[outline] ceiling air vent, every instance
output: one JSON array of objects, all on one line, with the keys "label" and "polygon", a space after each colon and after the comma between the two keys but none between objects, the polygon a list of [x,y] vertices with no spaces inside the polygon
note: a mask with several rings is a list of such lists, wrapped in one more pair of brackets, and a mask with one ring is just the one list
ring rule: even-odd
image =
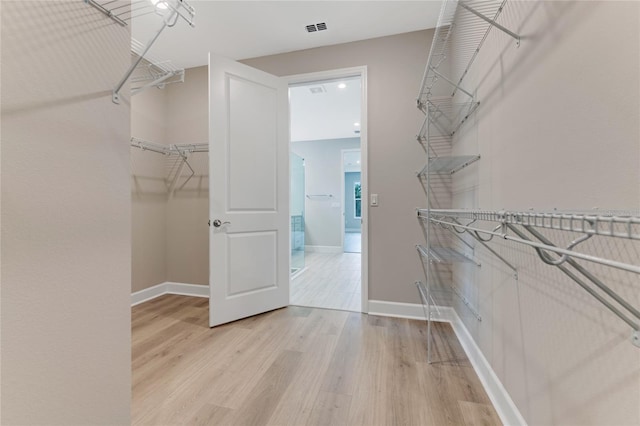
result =
[{"label": "ceiling air vent", "polygon": [[359,130],[354,130],[355,135],[356,134],[360,134],[362,132]]},{"label": "ceiling air vent", "polygon": [[323,86],[312,86],[314,87],[309,87],[310,92],[313,94],[325,93],[326,91],[325,87]]},{"label": "ceiling air vent", "polygon": [[322,23],[307,25],[306,28],[307,32],[310,32],[308,33],[319,31],[323,31],[327,29],[327,27],[326,23],[322,22]]}]

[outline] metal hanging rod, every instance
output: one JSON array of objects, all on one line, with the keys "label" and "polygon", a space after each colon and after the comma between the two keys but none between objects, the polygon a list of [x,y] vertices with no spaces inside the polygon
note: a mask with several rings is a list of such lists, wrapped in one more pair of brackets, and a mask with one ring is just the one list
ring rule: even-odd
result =
[{"label": "metal hanging rod", "polygon": [[309,194],[305,196],[310,199],[313,198],[333,198],[333,194]]}]

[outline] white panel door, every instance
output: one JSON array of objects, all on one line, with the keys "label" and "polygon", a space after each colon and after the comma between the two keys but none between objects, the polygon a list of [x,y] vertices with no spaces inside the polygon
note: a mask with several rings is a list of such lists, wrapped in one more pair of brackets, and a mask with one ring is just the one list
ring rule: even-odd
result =
[{"label": "white panel door", "polygon": [[285,80],[231,60],[209,54],[210,211],[210,325],[211,327],[289,305],[289,201],[288,164],[289,138],[288,87]]}]

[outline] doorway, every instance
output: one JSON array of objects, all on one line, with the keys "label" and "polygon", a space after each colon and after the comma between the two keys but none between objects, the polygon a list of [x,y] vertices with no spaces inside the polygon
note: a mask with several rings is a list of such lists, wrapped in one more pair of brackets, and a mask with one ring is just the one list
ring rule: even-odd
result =
[{"label": "doorway", "polygon": [[366,247],[366,119],[365,103],[366,69],[360,68],[289,77],[291,181],[290,185],[292,266],[290,304],[295,305],[366,312]]}]

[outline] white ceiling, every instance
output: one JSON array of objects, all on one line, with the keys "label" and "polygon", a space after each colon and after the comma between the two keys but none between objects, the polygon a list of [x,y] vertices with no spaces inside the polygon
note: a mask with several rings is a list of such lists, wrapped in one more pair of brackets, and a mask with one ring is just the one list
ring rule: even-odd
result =
[{"label": "white ceiling", "polygon": [[[173,27],[165,29],[150,51],[150,55],[156,58],[170,60],[178,67],[188,68],[207,64],[209,51],[237,60],[360,40],[420,30],[435,27],[440,9],[441,0],[389,1],[314,1],[307,0],[285,1],[245,1],[187,0],[196,12],[194,29],[181,20]],[[163,22],[154,13],[132,19],[132,37],[146,44]],[[326,22],[327,31],[307,33],[305,25]]]},{"label": "white ceiling", "polygon": [[[289,91],[290,107],[291,141],[319,140],[360,137],[355,131],[360,130],[360,126],[355,124],[360,122],[361,83],[360,76],[351,78],[321,82],[291,87]],[[312,90],[318,92],[313,94]]]}]

